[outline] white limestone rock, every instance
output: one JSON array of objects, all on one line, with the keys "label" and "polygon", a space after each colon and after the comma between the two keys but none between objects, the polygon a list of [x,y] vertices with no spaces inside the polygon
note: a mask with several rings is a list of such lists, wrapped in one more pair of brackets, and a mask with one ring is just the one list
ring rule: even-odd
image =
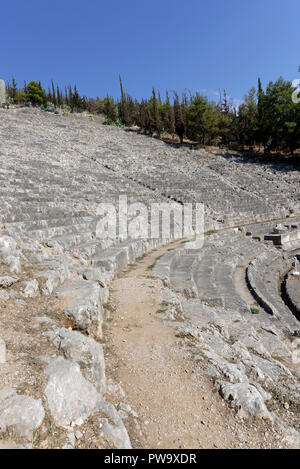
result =
[{"label": "white limestone rock", "polygon": [[31,439],[33,431],[37,429],[42,424],[45,414],[44,409],[42,405],[41,400],[37,400],[29,396],[22,395],[18,395],[14,389],[9,387],[6,387],[0,391],[0,431],[5,432],[7,428],[12,426],[19,435],[26,438]]},{"label": "white limestone rock", "polygon": [[7,259],[7,264],[9,267],[10,274],[11,273],[20,274],[21,272],[21,264],[20,257],[18,256],[9,256]]},{"label": "white limestone rock", "polygon": [[45,371],[48,381],[46,386],[44,392],[50,412],[56,424],[62,427],[69,427],[73,421],[76,424],[82,424],[94,411],[98,402],[100,397],[93,385],[86,380],[81,374],[79,365],[76,362],[67,360],[61,357],[58,357],[50,361]]},{"label": "white limestone rock", "polygon": [[0,365],[6,363],[6,344],[4,340],[0,338]]},{"label": "white limestone rock", "polygon": [[100,423],[102,427],[103,432],[107,438],[113,442],[117,449],[130,449],[132,448],[130,440],[127,431],[119,414],[115,408],[112,404],[108,403],[102,399],[98,402],[97,408],[100,412],[104,413],[109,419],[105,418],[100,419]]},{"label": "white limestone rock", "polygon": [[256,385],[246,382],[233,384],[226,382],[221,382],[219,385],[219,391],[222,397],[229,402],[230,407],[237,409],[238,416],[241,418],[258,417],[272,420],[272,417],[265,404],[266,399],[272,397],[266,394],[263,396],[260,391],[263,390]]},{"label": "white limestone rock", "polygon": [[71,360],[76,361],[79,365],[82,373],[86,379],[94,385],[98,392],[102,393],[105,392],[106,385],[105,372],[105,363],[102,345],[97,342],[93,339],[85,336],[79,332],[61,328],[47,335],[52,335],[54,342],[62,352],[65,358]]},{"label": "white limestone rock", "polygon": [[15,240],[11,237],[7,235],[4,235],[0,237],[0,255],[3,259],[4,260],[15,253],[17,248],[17,244]]},{"label": "white limestone rock", "polygon": [[11,237],[7,235],[0,236],[0,255],[4,264],[9,266],[9,270],[11,273],[15,273],[19,274],[21,271],[21,264],[19,255],[19,251],[17,249],[17,244],[15,240]]},{"label": "white limestone rock", "polygon": [[38,281],[34,279],[35,280],[33,280],[26,282],[23,283],[22,293],[24,297],[29,298],[33,298],[39,295],[39,286]]},{"label": "white limestone rock", "polygon": [[13,285],[19,281],[19,279],[8,276],[3,276],[1,277],[0,278],[0,287],[3,288],[8,288]]},{"label": "white limestone rock", "polygon": [[90,330],[91,327],[95,327],[97,336],[102,336],[102,331],[103,313],[101,303],[101,294],[100,290],[101,288],[97,282],[85,280],[80,281],[70,282],[59,288],[56,295],[63,300],[65,311],[75,322],[78,328],[82,330]]},{"label": "white limestone rock", "polygon": [[9,300],[10,296],[10,294],[5,290],[0,290],[0,300],[7,300],[5,301]]}]

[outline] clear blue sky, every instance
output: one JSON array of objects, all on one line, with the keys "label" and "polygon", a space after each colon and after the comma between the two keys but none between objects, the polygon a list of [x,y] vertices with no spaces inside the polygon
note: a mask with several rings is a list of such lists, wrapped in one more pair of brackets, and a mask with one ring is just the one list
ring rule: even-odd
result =
[{"label": "clear blue sky", "polygon": [[1,19],[0,33],[1,43],[0,75],[7,81],[13,74],[20,86],[24,80],[39,80],[46,86],[52,78],[61,85],[76,82],[80,93],[88,96],[119,95],[118,75],[121,74],[126,90],[136,98],[149,96],[153,85],[163,92],[167,89],[181,92],[186,88],[193,92],[206,90],[211,97],[216,90],[225,88],[230,96],[241,99],[251,86],[256,86],[258,75],[262,78],[264,86],[269,80],[275,80],[281,75],[286,79],[292,80],[300,77],[298,70],[300,63],[300,0],[127,0],[41,0],[14,0],[2,2],[0,11]]}]

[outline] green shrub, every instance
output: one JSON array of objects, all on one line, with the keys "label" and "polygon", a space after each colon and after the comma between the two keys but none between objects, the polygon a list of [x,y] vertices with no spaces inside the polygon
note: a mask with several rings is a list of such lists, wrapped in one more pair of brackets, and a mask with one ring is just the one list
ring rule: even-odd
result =
[{"label": "green shrub", "polygon": [[27,95],[29,102],[30,102],[34,105],[42,105],[45,101],[45,93],[41,85],[35,81],[31,81],[27,86]]},{"label": "green shrub", "polygon": [[110,119],[112,118],[106,117],[103,122],[103,125],[107,125],[119,127],[124,127],[124,125],[119,119],[115,120]]}]

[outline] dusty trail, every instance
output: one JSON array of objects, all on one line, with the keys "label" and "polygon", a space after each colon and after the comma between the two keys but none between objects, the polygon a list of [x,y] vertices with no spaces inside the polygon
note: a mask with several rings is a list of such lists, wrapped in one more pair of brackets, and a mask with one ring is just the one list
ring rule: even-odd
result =
[{"label": "dusty trail", "polygon": [[264,434],[266,428],[255,428],[250,424],[239,423],[233,413],[214,391],[212,383],[201,373],[201,369],[191,358],[191,353],[187,344],[176,335],[176,330],[164,323],[157,312],[161,307],[160,281],[152,277],[149,268],[159,255],[163,254],[168,248],[163,248],[152,253],[129,269],[122,277],[115,279],[110,302],[113,311],[105,330],[106,342],[105,349],[107,356],[107,375],[121,383],[126,395],[126,401],[139,416],[139,425],[126,421],[133,447],[138,448],[212,448],[260,447],[266,442]]}]

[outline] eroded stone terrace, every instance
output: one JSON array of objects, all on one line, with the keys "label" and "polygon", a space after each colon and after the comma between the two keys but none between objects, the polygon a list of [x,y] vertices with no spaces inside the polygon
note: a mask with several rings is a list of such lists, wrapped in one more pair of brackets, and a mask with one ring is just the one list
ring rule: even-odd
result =
[{"label": "eroded stone terrace", "polygon": [[[103,307],[109,296],[109,282],[137,257],[169,240],[127,241],[120,244],[96,239],[97,203],[115,200],[122,193],[131,201],[155,201],[200,202],[205,204],[205,229],[218,232],[206,237],[204,248],[197,252],[185,246],[170,252],[157,263],[156,270],[164,285],[166,316],[187,340],[191,336],[199,342],[195,347],[195,357],[214,380],[221,395],[245,417],[262,416],[280,424],[285,430],[288,441],[299,441],[299,322],[286,302],[281,290],[286,274],[292,267],[292,259],[299,251],[299,242],[276,247],[264,238],[280,220],[294,232],[300,225],[299,172],[290,167],[258,163],[237,154],[221,152],[192,151],[186,148],[175,148],[155,139],[116,128],[102,126],[99,120],[92,121],[86,116],[66,116],[47,114],[38,110],[19,108],[0,112],[0,200],[2,275],[15,275],[18,283],[1,289],[1,310],[16,306],[19,315],[25,315],[28,327],[18,338],[24,342],[23,354],[29,363],[24,377],[12,350],[16,349],[14,334],[19,335],[17,324],[13,325],[2,315],[2,330],[8,327],[8,362],[0,370],[6,388],[0,392],[0,428],[5,436],[11,425],[14,429],[14,441],[23,445],[37,432],[45,445],[74,446],[74,430],[65,431],[55,443],[41,434],[40,429],[44,417],[47,429],[54,425],[61,429],[80,427],[96,417],[102,440],[119,448],[130,446],[128,434],[116,409],[103,398],[110,385],[106,383],[103,351],[98,341],[102,337]],[[283,415],[267,407],[275,394],[276,402],[292,407]],[[38,390],[19,385],[30,375],[40,377]],[[42,346],[33,352],[30,348],[32,329],[39,336]],[[20,422],[20,409],[24,406],[28,409],[25,427]],[[14,410],[14,420],[10,422],[5,412],[10,404]],[[14,367],[20,379],[7,376]],[[14,396],[13,387],[26,394]],[[61,398],[55,393],[55,382]],[[36,399],[28,401],[28,393]],[[53,315],[45,314],[48,307]],[[73,388],[74,379],[79,385]]]}]

